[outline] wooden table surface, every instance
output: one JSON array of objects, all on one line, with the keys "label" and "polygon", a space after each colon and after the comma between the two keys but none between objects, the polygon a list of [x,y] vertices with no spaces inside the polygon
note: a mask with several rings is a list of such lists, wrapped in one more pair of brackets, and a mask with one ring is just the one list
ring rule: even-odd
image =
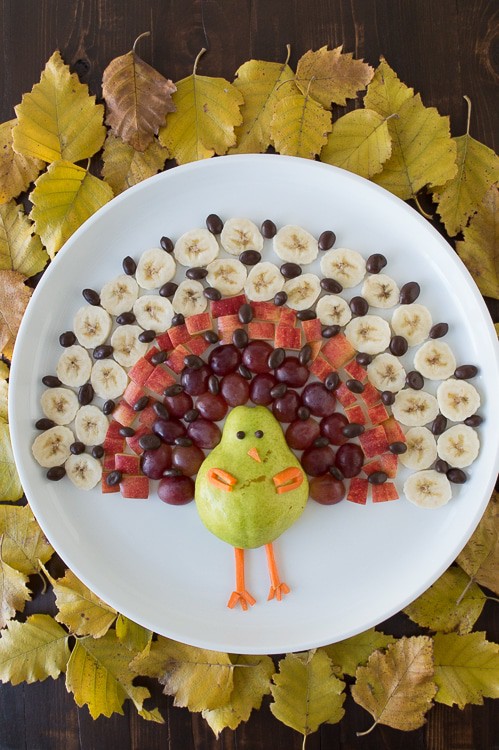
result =
[{"label": "wooden table surface", "polygon": [[[195,56],[203,45],[209,49],[198,72],[232,78],[237,67],[251,58],[279,61],[285,57],[285,44],[292,45],[291,65],[308,49],[343,44],[345,50],[375,66],[382,53],[401,79],[421,94],[425,104],[437,107],[440,113],[450,115],[453,135],[463,134],[466,122],[465,94],[472,99],[471,134],[493,148],[497,145],[497,85],[499,77],[499,8],[494,0],[132,0],[2,0],[0,7],[1,49],[1,122],[14,117],[13,107],[38,79],[45,62],[56,47],[94,94],[99,94],[102,71],[112,58],[128,51],[137,35],[149,29],[151,37],[141,43],[141,56],[166,76],[176,80],[190,74]],[[172,701],[161,694],[159,685],[151,683],[155,700],[165,718],[164,726],[145,722],[127,704],[124,715],[93,721],[86,708],[78,709],[61,678],[31,685],[0,685],[0,750],[152,750],[205,748],[290,750],[301,747],[302,738],[280,723],[269,712],[267,703],[235,732],[225,730],[218,741],[200,716],[174,707]],[[307,748],[383,750],[493,750],[499,748],[499,703],[486,699],[484,707],[468,707],[463,711],[437,704],[429,714],[426,726],[409,734],[378,726],[368,737],[356,738],[355,731],[369,725],[368,715],[348,697],[345,718],[338,726],[324,726],[307,740]],[[475,629],[486,630],[490,639],[499,642],[499,616],[496,605],[488,602]],[[417,633],[417,629],[401,614],[384,623],[383,629],[396,635]],[[46,594],[30,604],[26,611],[54,611],[52,594]]]}]

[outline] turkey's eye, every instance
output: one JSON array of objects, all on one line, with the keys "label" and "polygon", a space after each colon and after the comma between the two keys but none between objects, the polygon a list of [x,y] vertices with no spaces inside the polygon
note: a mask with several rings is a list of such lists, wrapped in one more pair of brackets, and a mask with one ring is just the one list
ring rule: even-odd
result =
[{"label": "turkey's eye", "polygon": [[245,432],[243,431],[239,431],[236,433],[236,437],[241,440],[242,438],[243,440],[245,436]]},{"label": "turkey's eye", "polygon": [[264,434],[265,433],[261,430],[258,430],[254,432],[256,438],[262,438]]}]

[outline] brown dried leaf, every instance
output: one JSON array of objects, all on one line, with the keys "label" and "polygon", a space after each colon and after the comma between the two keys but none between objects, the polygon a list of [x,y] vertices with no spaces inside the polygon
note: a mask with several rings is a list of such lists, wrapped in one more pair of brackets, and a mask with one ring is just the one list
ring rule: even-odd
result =
[{"label": "brown dried leaf", "polygon": [[43,160],[19,154],[13,150],[13,142],[12,129],[18,120],[13,119],[0,125],[0,204],[7,202],[27,189],[29,185],[38,175],[44,164]]},{"label": "brown dried leaf", "polygon": [[25,602],[31,599],[27,585],[29,579],[25,575],[4,562],[0,551],[0,628],[4,628],[9,620],[15,616],[16,611],[24,611]]},{"label": "brown dried leaf", "polygon": [[0,351],[9,359],[11,358],[14,344],[22,318],[33,291],[24,284],[24,278],[20,273],[9,270],[0,270]]},{"label": "brown dried leaf", "polygon": [[326,108],[331,110],[331,102],[345,106],[347,98],[354,98],[359,91],[365,88],[374,75],[374,69],[363,61],[353,59],[352,53],[342,53],[342,45],[329,51],[327,45],[316,51],[310,50],[303,55],[298,62],[296,73],[296,83],[304,95],[308,93]]}]

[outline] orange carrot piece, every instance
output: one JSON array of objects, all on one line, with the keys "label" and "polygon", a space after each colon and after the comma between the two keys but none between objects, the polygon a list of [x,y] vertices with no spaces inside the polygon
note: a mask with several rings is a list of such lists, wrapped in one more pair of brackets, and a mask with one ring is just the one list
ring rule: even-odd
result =
[{"label": "orange carrot piece", "polygon": [[237,479],[227,472],[221,469],[215,468],[210,468],[207,474],[207,478],[208,482],[215,486],[228,492],[232,491],[233,487],[237,482]]},{"label": "orange carrot piece", "polygon": [[289,586],[284,582],[281,581],[278,571],[275,559],[273,547],[272,543],[268,543],[265,545],[268,567],[271,584],[268,600],[275,598],[279,601],[282,601],[282,596],[290,592]]},{"label": "orange carrot piece", "polygon": [[303,482],[303,473],[298,467],[288,467],[288,468],[280,472],[273,477],[273,481],[276,487],[277,494],[281,494],[299,487]]}]

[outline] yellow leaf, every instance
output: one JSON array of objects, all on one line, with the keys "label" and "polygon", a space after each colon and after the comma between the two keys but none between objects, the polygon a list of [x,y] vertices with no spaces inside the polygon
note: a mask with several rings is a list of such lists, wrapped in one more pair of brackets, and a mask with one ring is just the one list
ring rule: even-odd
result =
[{"label": "yellow leaf", "polygon": [[240,108],[243,103],[243,97],[236,87],[224,79],[197,75],[196,68],[202,50],[196,60],[193,74],[177,82],[177,90],[172,96],[176,111],[168,116],[166,125],[159,130],[160,143],[167,148],[173,158],[180,164],[211,157],[215,154],[222,155],[236,142],[234,127],[242,123]]},{"label": "yellow leaf", "polygon": [[379,65],[375,72],[372,80],[368,87],[364,102],[365,107],[374,110],[386,118],[398,112],[403,104],[409,99],[413,98],[414,93],[413,89],[407,86],[399,80],[396,74],[383,57],[382,57]]},{"label": "yellow leaf", "polygon": [[73,635],[83,636],[89,635],[95,638],[101,638],[109,629],[117,617],[117,612],[104,602],[81,582],[70,570],[66,571],[65,576],[61,579],[53,579],[44,568],[45,573],[53,585],[58,611],[55,619],[66,626]]},{"label": "yellow leaf", "polygon": [[326,144],[321,153],[321,161],[346,169],[368,179],[381,170],[385,161],[390,157],[392,148],[387,119],[373,110],[365,109],[360,109],[345,114],[334,123]]},{"label": "yellow leaf", "polygon": [[36,178],[44,165],[43,161],[19,154],[15,152],[12,145],[13,141],[12,130],[18,120],[14,119],[0,124],[0,203],[5,203],[16,197],[28,188],[29,184]]},{"label": "yellow leaf", "polygon": [[52,557],[54,550],[44,535],[29,506],[16,506],[0,505],[0,536],[4,535],[2,550],[4,560],[13,567],[26,575],[30,575],[40,571],[40,563],[44,564]]},{"label": "yellow leaf", "polygon": [[9,368],[6,362],[0,360],[0,380],[5,380],[10,377],[9,376]]},{"label": "yellow leaf", "polygon": [[17,611],[21,612],[24,610],[25,602],[31,599],[29,591],[27,587],[28,579],[25,575],[10,566],[3,560],[1,552],[1,537],[0,539],[0,629],[5,627],[8,622],[14,617]]},{"label": "yellow leaf", "polygon": [[168,151],[162,147],[156,139],[142,152],[135,149],[110,133],[108,133],[104,146],[103,157],[103,166],[102,173],[105,180],[111,187],[115,195],[151,176],[162,170],[165,162],[168,157]]},{"label": "yellow leaf", "polygon": [[451,567],[421,596],[403,610],[411,619],[419,625],[435,631],[447,632],[454,631],[463,634],[471,631],[483,608],[486,599],[485,595],[475,583],[471,584],[467,575],[460,568]]},{"label": "yellow leaf", "polygon": [[149,690],[144,687],[135,686],[131,683],[136,675],[129,667],[130,652],[117,638],[114,631],[110,631],[97,640],[89,637],[77,639],[67,666],[66,681],[67,690],[73,693],[77,706],[87,705],[91,715],[95,720],[100,714],[108,717],[115,713],[123,714],[123,704],[126,698],[131,698],[139,714],[144,718],[163,724],[163,720],[158,710],[148,711],[143,708],[144,701],[151,696]]},{"label": "yellow leaf", "polygon": [[214,732],[217,737],[224,728],[236,729],[242,721],[247,721],[253,709],[259,709],[264,695],[270,693],[270,679],[274,671],[274,665],[271,658],[267,656],[237,655],[232,658],[234,666],[234,684],[228,703],[216,709],[202,711],[202,715]]},{"label": "yellow leaf", "polygon": [[64,64],[59,51],[55,51],[46,64],[39,83],[35,85],[30,93],[23,95],[21,104],[15,107],[18,123],[13,130],[13,143],[15,151],[21,154],[42,160],[49,163],[58,160],[74,162],[88,158],[97,152],[103,144],[106,130],[103,124],[104,106],[95,104],[95,96],[89,96],[87,84],[80,84],[77,74],[71,74],[68,66]]},{"label": "yellow leaf", "polygon": [[69,656],[68,641],[68,634],[55,621],[51,616],[43,614],[36,614],[27,618],[26,622],[22,623],[15,621],[9,623],[0,640],[0,679],[4,682],[10,681],[14,686],[23,681],[30,683],[44,680],[49,676],[56,680],[60,673],[65,671]]},{"label": "yellow leaf", "polygon": [[0,361],[0,422],[8,422],[8,385],[7,380],[2,377],[5,368],[7,371],[5,378],[9,377],[9,371],[7,365],[3,362]]},{"label": "yellow leaf", "polygon": [[461,259],[465,264],[483,295],[499,299],[499,189],[493,185],[486,194],[481,206],[471,220],[469,226],[464,229],[464,240],[456,243],[456,249]]},{"label": "yellow leaf", "polygon": [[138,674],[157,678],[164,687],[165,694],[175,696],[174,705],[188,708],[192,712],[214,709],[226,705],[229,701],[233,686],[233,666],[228,654],[198,648],[179,643],[160,636],[157,641],[152,642],[150,649],[134,659],[132,665]]},{"label": "yellow leaf", "polygon": [[405,731],[410,731],[421,727],[425,722],[425,714],[432,705],[432,700],[436,692],[436,686],[433,680],[433,666],[432,639],[426,636],[419,636],[408,638],[404,637],[389,645],[385,654],[377,651],[370,657],[366,666],[357,668],[356,681],[351,690],[354,701],[367,710],[374,717],[374,724],[365,732],[357,733],[358,737],[368,733],[379,723]]},{"label": "yellow leaf", "polygon": [[355,675],[357,667],[365,664],[372,653],[377,650],[384,649],[396,640],[392,637],[372,628],[364,632],[340,642],[326,646],[324,649],[332,661],[334,667],[339,667],[341,674]]},{"label": "yellow leaf", "polygon": [[456,560],[460,567],[477,583],[490,589],[499,595],[499,495],[495,491],[476,530]]},{"label": "yellow leaf", "polygon": [[21,321],[30,298],[32,294],[32,289],[28,288],[24,283],[24,278],[20,273],[9,270],[0,270],[0,350],[8,359],[12,358],[13,347],[20,325]]},{"label": "yellow leaf", "polygon": [[298,61],[296,73],[296,83],[304,95],[309,92],[312,97],[326,108],[331,109],[331,102],[344,106],[347,98],[354,98],[359,90],[363,90],[372,78],[374,73],[373,68],[361,60],[354,60],[352,53],[342,53],[342,45],[329,51],[327,45],[316,51],[309,50]]},{"label": "yellow leaf", "polygon": [[288,46],[288,57],[284,63],[280,63],[252,60],[245,62],[237,71],[233,85],[240,91],[244,98],[244,103],[241,110],[242,118],[242,124],[235,128],[237,144],[230,149],[229,153],[253,153],[264,152],[272,142],[270,131],[271,122],[277,102],[296,89],[295,84],[285,83],[292,81],[294,77],[293,71],[288,64],[290,50]]},{"label": "yellow leaf", "polygon": [[42,246],[40,238],[33,234],[33,224],[25,214],[22,207],[12,201],[0,206],[0,269],[17,271],[26,278],[30,277],[43,270],[48,261],[48,255]]},{"label": "yellow leaf", "polygon": [[151,643],[153,632],[139,625],[121,614],[119,614],[117,619],[115,628],[118,639],[131,651],[141,652]]},{"label": "yellow leaf", "polygon": [[0,422],[0,500],[3,501],[13,502],[18,500],[23,496],[23,492],[18,475],[14,460],[12,449],[8,424],[4,422]]},{"label": "yellow leaf", "polygon": [[270,705],[270,710],[278,720],[306,736],[316,731],[323,722],[338,723],[344,715],[343,703],[346,697],[343,691],[345,684],[333,675],[331,661],[324,650],[319,649],[303,653],[288,654],[279,663],[279,672],[273,676],[274,685],[270,686],[274,701]]},{"label": "yellow leaf", "polygon": [[34,205],[31,213],[35,226],[35,230],[40,236],[49,253],[51,259],[79,226],[113,197],[112,189],[103,181],[93,176],[80,167],[66,161],[58,161],[49,165],[48,171],[39,177],[35,184],[36,186],[30,196]]},{"label": "yellow leaf", "polygon": [[468,704],[483,705],[483,697],[499,698],[499,645],[485,640],[485,632],[475,632],[464,635],[452,634],[436,634],[434,638],[434,656],[435,680],[438,690],[435,700],[450,706],[457,704],[461,710]]},{"label": "yellow leaf", "polygon": [[283,154],[313,159],[321,150],[327,141],[327,135],[332,129],[330,113],[308,95],[297,92],[288,94],[277,102],[271,124],[271,135],[277,151]]}]

